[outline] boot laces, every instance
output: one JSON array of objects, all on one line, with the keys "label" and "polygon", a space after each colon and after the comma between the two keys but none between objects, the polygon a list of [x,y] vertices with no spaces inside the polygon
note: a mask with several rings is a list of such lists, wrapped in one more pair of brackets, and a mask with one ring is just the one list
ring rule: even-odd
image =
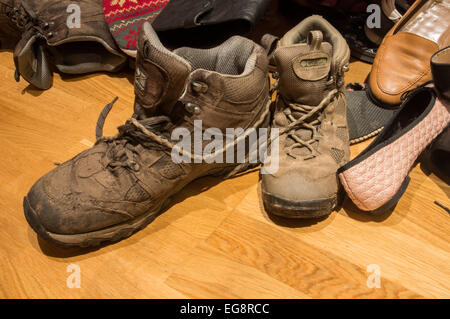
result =
[{"label": "boot laces", "polygon": [[32,29],[37,32],[41,34],[45,34],[49,27],[53,22],[48,23],[43,21],[38,18],[36,14],[29,6],[26,1],[19,1],[19,4],[12,7],[6,7],[6,14],[12,22],[16,25],[18,29],[22,31],[26,31]]},{"label": "boot laces", "polygon": [[103,142],[108,144],[107,153],[111,159],[106,166],[110,170],[115,171],[120,168],[128,168],[136,172],[141,168],[136,160],[138,153],[136,146],[140,145],[148,149],[156,149],[162,151],[169,151],[174,147],[173,143],[164,137],[171,130],[173,124],[168,116],[156,116],[140,121],[133,117],[127,120],[125,124],[119,127],[116,135],[111,137],[99,136],[102,131],[105,118],[111,109],[117,98],[115,98],[110,104],[106,105],[99,118],[96,131],[97,139],[96,144]]},{"label": "boot laces", "polygon": [[[294,154],[294,149],[304,147],[309,150],[310,154],[303,157],[306,160],[316,157],[319,153],[314,146],[314,143],[319,142],[323,136],[320,134],[319,129],[323,119],[323,114],[318,114],[329,105],[339,93],[338,89],[334,89],[327,94],[327,96],[316,106],[312,106],[289,102],[285,101],[285,104],[289,107],[284,110],[285,117],[291,122],[285,127],[280,130],[280,136],[286,134],[295,142],[289,146],[286,151],[288,155],[296,159],[298,155]],[[311,138],[307,140],[302,139],[296,131],[301,128],[311,130],[312,134]],[[297,118],[292,115],[293,112],[302,114]]]}]

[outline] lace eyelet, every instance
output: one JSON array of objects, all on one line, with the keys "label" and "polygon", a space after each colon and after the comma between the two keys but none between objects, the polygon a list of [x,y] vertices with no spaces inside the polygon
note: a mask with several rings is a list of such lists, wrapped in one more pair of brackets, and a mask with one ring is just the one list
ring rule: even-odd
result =
[{"label": "lace eyelet", "polygon": [[187,103],[185,106],[186,109],[189,113],[196,114],[196,115],[201,113],[201,111],[200,107],[192,103]]},{"label": "lace eyelet", "polygon": [[129,164],[131,169],[134,171],[138,171],[140,170],[140,166],[137,162],[133,161],[132,160]]},{"label": "lace eyelet", "polygon": [[197,81],[193,81],[191,84],[193,91],[197,93],[206,93],[208,90],[208,85],[205,83]]}]

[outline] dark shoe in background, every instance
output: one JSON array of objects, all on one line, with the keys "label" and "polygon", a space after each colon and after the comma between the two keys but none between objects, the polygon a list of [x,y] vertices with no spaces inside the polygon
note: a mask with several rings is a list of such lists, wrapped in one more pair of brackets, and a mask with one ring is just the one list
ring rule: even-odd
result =
[{"label": "dark shoe in background", "polygon": [[337,204],[339,187],[336,170],[349,160],[349,140],[346,116],[346,100],[344,90],[344,72],[348,70],[350,51],[345,40],[334,27],[321,17],[316,15],[304,20],[281,38],[273,54],[278,75],[278,93],[275,104],[273,127],[279,129],[279,170],[275,174],[262,174],[262,195],[264,206],[268,213],[291,218],[316,218],[330,214]]},{"label": "dark shoe in background", "polygon": [[[422,157],[422,162],[423,166],[445,182],[450,185],[450,127],[447,127],[444,131],[432,144],[424,153]],[[450,111],[450,46],[435,53],[431,59],[431,68],[435,87],[442,101]]]},{"label": "dark shoe in background", "polygon": [[[176,128],[183,128],[192,134],[195,125],[202,135],[207,128],[218,128],[226,135],[226,128],[268,128],[270,119],[269,83],[267,73],[267,57],[263,49],[251,40],[237,36],[231,38],[218,47],[206,50],[187,48],[181,48],[171,52],[163,46],[149,23],[145,23],[140,30],[135,81],[135,112],[132,118],[118,128],[119,132],[115,137],[100,137],[94,146],[59,166],[38,180],[24,199],[24,209],[27,220],[33,229],[42,237],[62,245],[92,246],[105,241],[115,241],[129,236],[149,223],[170,204],[171,197],[199,177],[211,175],[229,177],[256,165],[247,161],[240,163],[219,163],[206,161],[211,159],[189,148],[182,151],[183,156],[190,163],[174,161],[171,150],[181,151],[174,146],[179,142],[170,137]],[[224,161],[225,147],[234,151],[235,143],[226,140],[224,149],[215,150]],[[199,126],[196,120],[202,120],[203,131]],[[212,141],[206,141],[201,149]]]},{"label": "dark shoe in background", "polygon": [[372,64],[377,53],[378,45],[370,41],[365,32],[364,28],[366,24],[367,14],[365,13],[358,13],[356,14],[350,14],[343,19],[345,20],[340,20],[334,23],[338,29],[346,40],[350,48],[352,57],[360,60],[364,62]]},{"label": "dark shoe in background", "polygon": [[14,62],[17,70],[16,81],[21,76],[31,84],[40,89],[49,89],[52,85],[52,74],[54,70],[67,74],[81,74],[100,71],[114,72],[126,64],[127,58],[117,47],[110,33],[104,17],[103,10],[100,0],[80,0],[75,3],[69,0],[56,0],[44,1],[32,0],[26,1],[14,0],[14,7],[6,13],[10,21],[9,25],[13,24],[22,36],[15,47],[14,56]]},{"label": "dark shoe in background", "polygon": [[15,9],[19,1],[15,0],[0,0],[0,50],[13,50],[15,46],[20,39],[21,34],[23,30],[22,21],[17,21],[13,18]]},{"label": "dark shoe in background", "polygon": [[435,53],[431,58],[430,62],[433,79],[434,84],[441,98],[447,105],[450,104],[450,46],[442,49]]},{"label": "dark shoe in background", "polygon": [[174,48],[187,45],[198,47],[205,47],[215,45],[224,41],[228,38],[234,35],[249,35],[256,23],[264,14],[272,0],[254,0],[250,1],[234,0],[171,0],[164,9],[153,22],[152,25],[162,40],[164,44]]},{"label": "dark shoe in background", "polygon": [[446,126],[448,127],[441,133],[424,153],[421,157],[421,165],[426,171],[431,172],[443,181],[449,185],[450,185],[450,126]]}]

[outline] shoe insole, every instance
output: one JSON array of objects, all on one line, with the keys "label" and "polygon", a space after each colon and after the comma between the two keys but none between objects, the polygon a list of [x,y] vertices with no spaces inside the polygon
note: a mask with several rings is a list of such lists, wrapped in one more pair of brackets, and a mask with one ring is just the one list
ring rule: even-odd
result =
[{"label": "shoe insole", "polygon": [[360,143],[378,134],[398,111],[397,109],[387,109],[376,105],[368,98],[366,90],[354,91],[346,90],[347,102],[347,118],[349,130],[350,144]]},{"label": "shoe insole", "polygon": [[446,31],[450,26],[450,0],[433,0],[427,2],[403,27],[398,31],[412,33],[437,43],[439,43],[439,39]]}]

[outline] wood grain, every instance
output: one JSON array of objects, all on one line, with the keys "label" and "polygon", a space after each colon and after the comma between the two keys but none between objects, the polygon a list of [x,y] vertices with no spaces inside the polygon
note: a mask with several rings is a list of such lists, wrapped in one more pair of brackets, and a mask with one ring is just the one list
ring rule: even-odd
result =
[{"label": "wood grain", "polygon": [[[0,52],[0,150],[2,157],[0,164],[0,298],[297,298],[450,298],[450,271],[448,266],[450,254],[449,214],[434,204],[435,199],[449,207],[450,188],[433,175],[427,176],[419,166],[413,169],[409,188],[395,209],[380,216],[370,216],[360,212],[347,200],[341,209],[325,219],[312,222],[283,220],[269,217],[262,207],[258,171],[253,171],[225,181],[214,178],[204,178],[193,183],[176,196],[172,206],[144,230],[118,243],[93,249],[61,248],[39,238],[28,225],[23,215],[22,198],[37,179],[54,167],[54,162],[63,162],[85,149],[94,141],[94,131],[98,113],[116,96],[120,96],[105,124],[105,135],[115,135],[116,128],[131,115],[133,102],[132,71],[113,75],[95,74],[79,77],[62,77],[55,75],[53,88],[43,92],[33,89],[25,81],[15,82],[12,56],[11,52]],[[354,60],[346,78],[348,82],[365,80],[371,66]],[[66,284],[69,264],[77,264],[81,270],[81,288],[68,288]],[[368,278],[367,265],[378,264],[381,272],[381,288],[368,288],[366,283]],[[353,158],[368,145],[368,141],[351,147]]]}]

